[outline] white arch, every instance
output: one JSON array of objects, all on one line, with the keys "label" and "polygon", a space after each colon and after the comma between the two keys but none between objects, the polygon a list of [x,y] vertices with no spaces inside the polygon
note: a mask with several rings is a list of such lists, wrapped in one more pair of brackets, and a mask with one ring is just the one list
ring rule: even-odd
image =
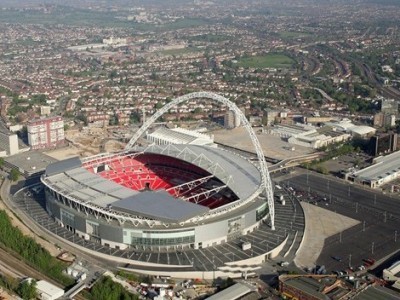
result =
[{"label": "white arch", "polygon": [[271,224],[271,228],[275,230],[274,222],[275,216],[273,192],[272,185],[264,155],[260,144],[250,124],[240,109],[232,102],[228,99],[215,93],[207,92],[194,92],[175,98],[164,106],[149,118],[133,136],[125,148],[127,150],[131,149],[143,133],[160,117],[165,113],[179,104],[193,99],[206,98],[217,101],[229,107],[229,109],[234,111],[240,118],[241,124],[243,124],[249,135],[256,151],[259,162],[262,180],[262,184],[265,189],[265,195],[267,198],[269,209]]}]

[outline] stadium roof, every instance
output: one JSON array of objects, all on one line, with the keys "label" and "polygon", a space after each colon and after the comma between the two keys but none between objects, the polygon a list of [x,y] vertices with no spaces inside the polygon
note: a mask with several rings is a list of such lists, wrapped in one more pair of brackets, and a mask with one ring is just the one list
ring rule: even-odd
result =
[{"label": "stadium roof", "polygon": [[169,139],[171,143],[176,144],[183,144],[190,143],[196,140],[198,136],[191,135],[181,132],[177,132],[167,128],[160,128],[153,132],[154,133],[150,133],[146,136],[151,136],[155,138],[165,139]]},{"label": "stadium roof", "polygon": [[151,133],[147,134],[147,138],[152,140],[159,139],[165,141],[169,144],[184,144],[207,145],[214,145],[213,140],[211,137],[205,134],[193,131],[178,127],[178,128],[169,129],[167,128],[159,128]]},{"label": "stadium roof", "polygon": [[59,161],[47,166],[46,171],[46,175],[49,176],[64,172],[71,169],[76,168],[81,166],[82,164],[79,158],[80,157],[73,157],[71,158]]},{"label": "stadium roof", "polygon": [[[150,191],[140,192],[130,189],[92,173],[86,169],[78,167],[69,170],[68,166],[72,166],[77,161],[69,161],[62,167],[66,168],[64,172],[56,172],[50,173],[46,171],[48,178],[52,184],[65,191],[72,197],[88,203],[93,203],[105,208],[111,205],[113,210],[128,213],[134,215],[138,215],[167,222],[178,223],[209,211],[209,208],[172,197],[167,191]],[[56,166],[49,169],[61,170],[60,164],[56,164]]]},{"label": "stadium roof", "polygon": [[[51,187],[74,199],[106,208],[111,206],[113,210],[146,217],[168,222],[178,223],[208,212],[210,208],[175,198],[164,191],[146,191],[142,192],[131,189],[93,173],[83,167],[80,158],[76,157],[49,165],[42,180]],[[153,153],[162,154],[183,160],[207,170],[221,180],[220,173],[230,176],[229,187],[240,199],[245,199],[257,191],[261,182],[260,173],[256,167],[250,162],[233,153],[219,149],[209,147],[190,145],[172,145],[171,151],[163,152],[168,146],[160,147],[154,146],[146,150],[147,153]],[[200,158],[194,161],[190,160],[188,156]],[[184,152],[187,148],[191,152]],[[216,172],[217,168],[220,172]]]},{"label": "stadium roof", "polygon": [[210,208],[175,198],[165,191],[161,191],[153,192],[147,191],[136,195],[123,199],[112,204],[112,209],[123,212],[129,213],[135,215],[141,215],[153,219],[160,220],[166,222],[179,223],[201,214],[208,212]]},{"label": "stadium roof", "polygon": [[[138,192],[96,175],[81,167],[71,168],[73,169],[66,168],[64,172],[54,173],[49,173],[46,168],[46,179],[49,184],[65,191],[69,195],[84,202],[90,202],[100,206],[104,207],[123,198],[129,197],[138,193]],[[51,164],[48,168],[52,169]],[[65,166],[69,166],[67,162]],[[56,170],[61,171],[61,168]]]},{"label": "stadium roof", "polygon": [[227,182],[225,178],[221,177],[212,170],[213,166],[210,166],[209,172],[228,185],[231,190],[240,198],[243,199],[247,198],[257,190],[261,183],[261,176],[260,172],[255,165],[243,158],[232,152],[212,147],[192,145],[173,145],[161,146],[153,145],[145,150],[147,152],[151,152],[161,154],[170,155],[191,163],[205,169],[205,166],[200,159],[195,160],[191,160],[190,155],[183,155],[185,148],[195,155],[200,156],[202,155],[211,161],[219,165],[223,169],[225,174],[229,174],[233,180],[232,182]]}]

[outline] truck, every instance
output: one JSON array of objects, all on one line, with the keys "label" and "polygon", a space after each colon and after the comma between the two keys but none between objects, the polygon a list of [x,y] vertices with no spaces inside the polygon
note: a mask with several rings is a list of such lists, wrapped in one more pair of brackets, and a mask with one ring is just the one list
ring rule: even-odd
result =
[{"label": "truck", "polygon": [[242,249],[243,251],[251,249],[252,246],[250,242],[243,242],[242,245]]}]

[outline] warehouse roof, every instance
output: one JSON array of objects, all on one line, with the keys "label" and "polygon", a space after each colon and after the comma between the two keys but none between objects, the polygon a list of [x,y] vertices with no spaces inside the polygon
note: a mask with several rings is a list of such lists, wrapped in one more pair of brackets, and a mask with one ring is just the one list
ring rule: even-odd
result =
[{"label": "warehouse roof", "polygon": [[256,290],[256,288],[250,284],[249,284],[245,282],[239,282],[207,298],[209,300],[213,300],[228,299],[233,300],[238,299],[247,294]]},{"label": "warehouse roof", "polygon": [[379,286],[369,286],[364,290],[356,296],[355,295],[354,300],[374,300],[378,299],[393,300],[399,300],[400,298],[400,294],[387,288]]},{"label": "warehouse roof", "polygon": [[391,154],[376,159],[376,163],[368,167],[358,171],[354,172],[352,175],[360,179],[366,180],[373,181],[379,180],[384,178],[395,173],[400,172],[400,150]]}]

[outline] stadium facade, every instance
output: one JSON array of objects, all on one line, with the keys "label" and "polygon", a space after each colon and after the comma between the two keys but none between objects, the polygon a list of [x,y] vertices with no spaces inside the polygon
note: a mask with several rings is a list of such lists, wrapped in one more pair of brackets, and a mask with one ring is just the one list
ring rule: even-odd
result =
[{"label": "stadium facade", "polygon": [[133,248],[156,251],[191,248],[198,249],[220,244],[251,232],[269,215],[268,205],[262,194],[263,188],[259,169],[250,161],[231,152],[217,148],[189,145],[175,145],[159,146],[153,145],[145,149],[112,154],[104,154],[84,159],[74,158],[49,165],[41,179],[46,188],[46,209],[57,221],[60,225],[67,228],[86,240],[96,240],[103,245],[119,249]]}]

